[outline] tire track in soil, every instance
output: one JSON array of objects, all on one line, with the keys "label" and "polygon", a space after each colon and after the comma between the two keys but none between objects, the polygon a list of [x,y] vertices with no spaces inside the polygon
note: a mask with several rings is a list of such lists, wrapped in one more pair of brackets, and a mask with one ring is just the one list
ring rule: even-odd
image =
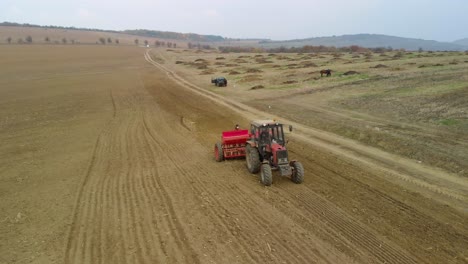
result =
[{"label": "tire track in soil", "polygon": [[[185,241],[184,234],[173,233],[173,235],[168,237],[177,237],[171,241],[171,242],[177,245],[175,248],[182,248],[187,247],[187,244],[180,243],[179,241]],[[172,223],[175,219],[171,221],[167,220],[167,216],[159,219],[162,224],[161,226],[163,226],[162,230],[175,230],[174,226]],[[129,181],[127,185],[133,188],[127,188],[127,193],[137,199],[136,193],[137,191],[133,184],[132,186],[133,181]],[[166,194],[158,196],[160,198],[156,200],[162,201],[163,204],[169,208],[171,208],[171,202],[167,200]],[[136,208],[142,204],[143,200],[132,199],[136,201],[131,207]],[[136,142],[132,142],[131,137],[126,140],[128,146],[136,144]],[[134,172],[130,169],[129,174],[134,175],[138,175],[138,172]],[[156,160],[156,157],[152,156],[148,156],[148,160]],[[183,256],[187,254],[176,254],[173,252],[172,256]],[[138,151],[143,151],[146,147],[141,144],[138,144],[142,146]],[[164,214],[166,215],[170,214],[170,209]],[[157,174],[150,178],[158,178]],[[147,186],[149,182],[146,182],[142,185]],[[138,225],[133,227],[136,229],[139,229]],[[151,167],[156,167],[154,166],[158,164],[152,164]],[[149,219],[155,218],[155,216],[151,216]],[[156,191],[155,194],[160,194],[160,192]],[[137,167],[142,168],[139,163]],[[145,210],[144,207],[138,211]],[[140,241],[140,245],[144,243],[143,241]],[[141,119],[137,118],[140,122],[141,124]],[[191,261],[195,262],[196,258]],[[181,260],[176,261],[180,262]],[[126,179],[130,180],[129,178]],[[141,157],[138,158],[141,159]],[[129,163],[132,164],[132,162]],[[161,188],[158,189],[161,190]],[[165,244],[164,243],[159,244]]]},{"label": "tire track in soil", "polygon": [[[81,217],[79,213],[84,211],[82,200],[83,200],[85,196],[86,186],[89,186],[89,184],[93,168],[98,167],[101,163],[101,159],[99,158],[102,154],[103,150],[102,151],[103,146],[102,142],[104,137],[108,132],[108,127],[98,136],[88,169],[85,175],[76,199],[73,219],[73,223],[78,223]],[[70,234],[67,241],[65,262],[70,263],[75,257],[78,250],[79,252],[78,244],[74,242],[74,236],[77,236],[79,240],[87,239],[85,238],[83,233],[79,232],[79,225],[75,224],[72,224],[69,232]]]},{"label": "tire track in soil", "polygon": [[[172,202],[170,201],[170,197],[159,177],[160,173],[158,168],[161,167],[156,165],[155,168],[155,172],[151,178],[151,182],[147,185],[149,183],[146,183],[140,187],[146,190],[145,186],[150,186],[156,194],[158,194],[160,201],[163,201],[163,204],[167,205],[167,208],[165,208],[164,219],[172,217],[173,221],[167,221],[165,229],[173,231],[171,237],[174,237],[174,241],[179,248],[190,247],[190,246],[186,241],[185,234],[181,224],[177,217],[176,211],[172,205]],[[155,160],[165,161],[158,154],[147,149],[146,148],[146,152],[151,153]],[[146,138],[145,140],[148,146],[150,144]],[[152,203],[148,202],[150,208]],[[185,253],[190,254],[191,250]],[[150,164],[150,166],[154,166],[156,164]],[[155,174],[158,177],[154,177]]]},{"label": "tire track in soil", "polygon": [[[336,212],[336,207],[332,204],[323,202],[320,197],[315,195],[310,195],[304,199],[300,199],[296,196],[296,201],[299,201],[302,207],[295,206],[299,211],[308,208],[306,216],[314,218],[312,220],[302,217],[307,221],[299,222],[295,222],[300,226],[305,226],[304,230],[316,230],[316,228],[325,229],[326,235],[333,237],[342,237],[347,242],[345,246],[358,252],[364,249],[366,253],[362,253],[361,259],[368,259],[364,256],[373,256],[383,262],[398,263],[417,263],[405,252],[397,247],[396,249],[387,242],[377,239],[377,235],[372,234],[363,227],[355,223],[349,216],[342,212]],[[238,188],[234,188],[236,191],[234,197],[241,197],[244,192]],[[233,202],[242,202],[246,205],[245,199],[232,199]],[[304,252],[308,247],[302,248],[298,246],[297,251]],[[303,206],[311,203],[309,202],[314,200],[313,206],[317,203],[317,207],[311,206]],[[318,224],[324,222],[328,223],[326,228]],[[288,197],[287,191],[279,196]],[[284,248],[291,253],[292,248]],[[305,259],[300,261],[310,262],[310,259]],[[243,212],[248,216],[250,211]],[[302,245],[301,241],[293,241]],[[223,186],[219,186],[219,189],[223,189]],[[229,191],[234,192],[233,187]],[[277,242],[281,239],[276,237]],[[308,222],[308,226],[303,224]],[[234,206],[234,203],[228,207]],[[264,218],[260,221],[266,221]]]},{"label": "tire track in soil", "polygon": [[[307,204],[311,201],[319,201],[317,207],[306,207],[308,215],[313,215],[314,221],[307,221],[309,231],[311,226],[317,226],[316,222],[326,222],[327,228],[321,227],[325,230],[325,234],[329,236],[341,237],[346,243],[345,247],[354,249],[354,251],[361,252],[360,257],[361,261],[364,259],[377,259],[382,262],[405,263],[413,263],[417,262],[410,254],[394,244],[390,241],[381,239],[374,231],[368,229],[365,225],[355,222],[351,216],[347,215],[344,211],[336,210],[333,204],[314,194],[299,200],[300,204]],[[289,196],[286,191],[282,196],[287,197]],[[304,209],[304,206],[296,208],[299,209]]]},{"label": "tire track in soil", "polygon": [[[159,152],[152,152],[146,136],[148,132],[148,128],[145,117],[146,113],[152,113],[152,116],[156,116],[160,118],[154,119],[155,123],[164,123],[164,116],[155,114],[161,111],[154,106],[153,108],[144,107],[142,112],[140,114],[139,119],[142,130],[142,134],[145,142],[143,150],[146,150],[147,156],[151,157],[150,161],[162,161],[160,162],[166,166],[159,166],[155,163],[148,164],[153,172],[156,167],[156,177],[151,177],[152,182],[157,190],[161,191],[160,192],[156,191],[157,195],[161,192],[160,199],[166,207],[164,208],[166,216],[173,216],[172,221],[167,221],[168,229],[172,231],[172,237],[176,237],[173,240],[177,245],[179,249],[185,249],[183,253],[183,258],[191,256],[190,263],[199,263],[198,258],[187,238],[181,223],[177,215],[170,196],[164,185],[161,181],[161,175],[163,175],[159,170],[163,167],[168,167],[168,164],[171,166],[178,167],[177,163],[167,163],[163,160],[163,156],[167,158],[165,154],[166,150],[161,148]],[[154,105],[154,101],[146,99],[151,97],[146,90],[142,81],[140,73],[138,75],[140,91],[142,94],[141,99],[147,101],[147,104],[142,105]],[[160,137],[165,141],[165,137]],[[166,148],[170,149],[170,145]],[[147,204],[151,207],[150,203]],[[158,128],[162,128],[159,125]],[[174,186],[175,189],[178,186]],[[167,217],[163,218],[167,220]]]},{"label": "tire track in soil", "polygon": [[[367,254],[384,263],[416,263],[418,262],[408,253],[399,247],[390,242],[382,238],[378,238],[378,235],[374,233],[363,225],[360,224],[350,216],[336,208],[333,204],[325,200],[321,197],[312,192],[303,191],[301,195],[299,194],[289,198],[293,198],[302,205],[302,208],[308,208],[307,212],[312,212],[311,216],[317,221],[326,222],[329,227],[327,231],[332,236],[344,237],[349,244],[347,247],[351,248],[359,246],[359,250],[365,250]],[[315,203],[309,203],[312,199]],[[281,185],[279,189],[283,189]]]},{"label": "tire track in soil", "polygon": [[[389,218],[383,220],[387,225],[399,227],[402,221],[406,224],[406,228],[396,228],[396,232],[401,234],[395,239],[392,232],[394,243],[403,243],[406,252],[412,252],[413,256],[427,256],[425,257],[419,257],[418,262],[424,262],[431,253],[426,250],[434,244],[426,239],[417,239],[417,244],[405,244],[409,241],[401,238],[406,235],[405,230],[412,224],[410,232],[417,234],[423,233],[427,231],[427,226],[431,226],[431,231],[432,235],[437,236],[440,244],[451,244],[451,252],[463,252],[463,244],[468,242],[468,237],[465,235],[467,230],[463,225],[463,218],[451,214],[439,216],[436,220],[435,215],[429,214],[420,208],[414,206],[412,202],[404,200],[406,203],[395,198],[390,194],[381,191],[383,187],[379,185],[375,185],[370,186],[360,180],[368,176],[356,178],[349,175],[356,174],[360,174],[359,169],[353,166],[349,165],[345,175],[343,171],[330,164],[322,163],[303,155],[303,157],[314,167],[313,171],[308,172],[314,177],[321,178],[332,186],[334,181],[329,179],[336,178],[342,178],[348,188],[353,188],[356,192],[361,193],[364,189],[368,199],[372,199],[377,204],[366,205],[365,209],[380,217],[389,214],[393,211],[399,215],[398,219]],[[431,257],[432,261],[439,262],[447,262],[446,258],[436,254]],[[314,187],[307,183],[303,185],[309,190],[307,193],[314,192]],[[454,223],[458,223],[458,226],[448,225],[449,217]],[[322,195],[323,199],[327,201],[326,197]],[[453,255],[453,253],[448,254]]]},{"label": "tire track in soil", "polygon": [[[236,208],[239,204],[243,204],[242,208],[250,208],[242,210],[244,216],[246,216],[248,223],[254,223],[257,229],[262,228],[262,233],[267,233],[268,229],[263,229],[262,224],[266,226],[272,226],[271,222],[270,222],[259,214],[251,214],[252,211],[258,211],[258,207],[256,210],[252,210],[254,206],[243,199],[236,198],[245,196],[245,194],[241,192],[237,192],[229,197],[232,199],[228,199],[222,204],[213,200],[212,201],[217,204],[211,208],[221,208],[214,213],[218,216],[220,211],[227,211],[232,208]],[[160,150],[166,150],[168,159],[174,164],[180,164],[189,157],[197,156],[198,153],[194,153],[185,157],[177,154],[178,153],[183,153],[184,149],[175,147],[174,146],[170,147],[161,142],[157,142],[154,136],[151,136],[154,142],[159,146]],[[206,171],[206,167],[198,165],[201,163],[196,163],[189,166],[181,166],[177,167],[181,174],[196,180],[200,178],[209,177],[209,175],[203,172]],[[295,262],[310,263],[315,262],[317,255],[307,256],[297,256],[290,253],[296,251],[286,244],[284,247],[284,252],[289,255],[284,256],[295,261]],[[253,237],[247,237],[242,233],[234,230],[228,226],[225,225],[231,234],[231,235],[243,237],[238,241],[251,241]],[[223,191],[223,190],[232,192],[232,188],[230,186],[223,184],[216,184],[214,190]],[[208,188],[198,189],[198,193],[207,193],[209,197],[215,197],[215,194]],[[295,249],[301,252],[307,252],[308,248],[299,241],[293,241],[300,245],[302,245]],[[272,234],[276,241],[283,241],[274,231]],[[249,246],[239,245],[249,253]],[[250,256],[255,258],[253,260],[257,262],[262,260],[252,255]],[[200,181],[198,186],[204,186],[204,184]],[[151,135],[151,130],[148,129],[148,133]],[[197,189],[198,185],[192,185]],[[192,171],[196,171],[198,173],[193,173]],[[186,167],[190,167],[190,169],[186,169]]]},{"label": "tire track in soil", "polygon": [[[145,131],[141,120],[138,115],[141,111],[139,103],[144,95],[127,92],[112,97],[118,113],[97,139],[94,152],[91,159],[89,167],[77,196],[76,206],[65,253],[65,263],[107,263],[111,254],[114,263],[151,263],[168,255],[167,246],[171,251],[169,255],[178,257],[175,262],[183,262],[198,263],[197,259],[186,239],[176,219],[161,217],[153,210],[148,210],[153,200],[159,201],[168,214],[175,215],[167,193],[145,191],[145,187],[156,184],[150,179],[159,178],[155,171],[145,171],[145,168],[157,166],[159,164],[142,164],[141,160],[156,160],[155,155],[149,156],[149,152],[141,152],[146,149]],[[172,234],[176,237],[166,246],[163,239],[159,234],[162,225],[164,230],[177,230]],[[162,250],[154,250],[152,245],[161,245]],[[119,107],[126,109],[122,114],[118,111]],[[115,252],[109,252],[109,248],[114,248]],[[149,173],[149,177],[145,177],[145,173]],[[160,225],[153,225],[156,221]],[[186,255],[190,260],[184,259]]]},{"label": "tire track in soil", "polygon": [[[197,194],[203,194],[207,192],[207,188],[203,188],[204,184],[198,180],[199,175],[196,175],[190,171],[183,170],[183,167],[176,165],[176,169],[180,172],[181,175],[185,175],[184,179],[188,179],[188,178],[196,180],[199,185],[194,185],[191,181],[185,180],[186,185],[189,186],[195,190]],[[154,153],[158,153],[162,151],[167,153],[173,146],[164,145],[164,142],[160,142],[153,134],[150,129],[145,119],[145,125],[147,133],[153,143],[154,144],[147,144],[152,148],[150,148]],[[214,221],[216,221],[218,226],[222,226],[224,230],[230,230],[228,226],[219,215],[212,205],[206,209],[210,210],[211,216],[215,217]],[[249,261],[260,261],[254,255],[250,254],[250,251],[248,247],[242,244],[237,244],[236,248],[231,248],[232,252],[237,252],[240,248],[243,252],[248,254]],[[177,157],[179,153],[183,153],[178,151],[175,153],[171,151],[170,155],[165,156],[167,160],[166,163],[179,164],[187,159],[182,159],[180,162],[170,158],[173,155]],[[249,241],[247,238],[241,241]]]}]

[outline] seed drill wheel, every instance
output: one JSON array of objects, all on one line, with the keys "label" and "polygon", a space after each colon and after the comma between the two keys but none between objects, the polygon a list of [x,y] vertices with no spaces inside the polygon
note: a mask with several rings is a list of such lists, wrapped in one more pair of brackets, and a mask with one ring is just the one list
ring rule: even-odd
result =
[{"label": "seed drill wheel", "polygon": [[270,186],[272,183],[272,170],[270,165],[268,164],[262,164],[261,167],[261,183],[266,186]]},{"label": "seed drill wheel", "polygon": [[304,169],[301,163],[297,161],[296,161],[292,163],[293,171],[291,178],[291,179],[294,183],[299,184],[303,182],[304,176]]},{"label": "seed drill wheel", "polygon": [[246,157],[247,167],[250,173],[254,174],[259,172],[261,163],[260,164],[260,159],[258,150],[254,147],[253,147],[249,144],[247,144],[246,149]]},{"label": "seed drill wheel", "polygon": [[214,152],[215,160],[218,162],[220,162],[224,160],[224,155],[221,143],[219,142],[217,142],[214,147]]}]

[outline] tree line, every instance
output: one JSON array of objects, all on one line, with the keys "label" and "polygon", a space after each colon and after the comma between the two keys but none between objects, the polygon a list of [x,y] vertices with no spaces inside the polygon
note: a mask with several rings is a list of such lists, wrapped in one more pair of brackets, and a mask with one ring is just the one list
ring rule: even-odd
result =
[{"label": "tree line", "polygon": [[[162,47],[173,48],[177,48],[177,44],[172,42],[169,42],[157,40],[152,44],[156,47]],[[144,40],[143,43],[145,46],[149,46],[149,42],[148,40]],[[140,41],[139,39],[135,39],[134,41],[135,45],[139,45]]]},{"label": "tree line", "polygon": [[213,48],[210,45],[206,44],[199,44],[201,43],[194,44],[190,42],[187,45],[189,49],[206,49],[208,50]]},{"label": "tree line", "polygon": [[[7,37],[6,40],[7,43],[10,44],[14,41],[19,44],[31,44],[33,43],[33,39],[32,36],[29,35],[24,38],[19,38],[15,40],[11,37]],[[48,44],[55,43],[53,44],[58,44],[62,43],[63,44],[69,44],[67,43],[75,44],[76,42],[76,40],[75,39],[71,39],[63,38],[59,40],[52,41],[47,35],[44,39],[44,42]]]},{"label": "tree line", "polygon": [[[69,43],[74,44],[79,43],[75,39],[71,39],[63,38],[59,40],[52,41],[47,35],[44,39],[44,42],[48,44],[67,44]],[[109,44],[115,44],[119,45],[121,41],[117,38],[113,39],[110,37],[101,37],[94,43],[104,45]],[[177,48],[177,43],[166,41],[155,40],[153,44],[157,47]],[[33,37],[29,35],[24,38],[18,38],[15,43],[22,44],[33,44]],[[16,41],[11,37],[7,37],[6,40],[7,43],[10,44],[14,43]],[[140,41],[138,38],[134,40],[134,44],[139,46]],[[149,46],[149,41],[144,39],[143,43],[145,46]]]},{"label": "tree line", "polygon": [[[224,53],[232,52],[235,53],[318,53],[341,52],[359,52],[357,53],[372,52],[380,53],[394,50],[390,47],[367,48],[356,45],[353,45],[344,47],[326,46],[322,45],[318,46],[306,45],[302,47],[290,47],[288,48],[283,46],[276,48],[251,47],[231,46],[222,46],[218,47],[218,50]],[[404,52],[404,49],[399,50]]]}]

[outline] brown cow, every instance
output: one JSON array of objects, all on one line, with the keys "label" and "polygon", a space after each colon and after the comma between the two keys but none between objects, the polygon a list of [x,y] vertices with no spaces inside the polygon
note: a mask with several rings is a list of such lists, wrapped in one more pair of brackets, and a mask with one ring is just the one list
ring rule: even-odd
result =
[{"label": "brown cow", "polygon": [[320,73],[322,78],[325,73],[327,77],[330,76],[331,76],[331,70],[329,69],[325,69],[327,70],[321,70]]}]

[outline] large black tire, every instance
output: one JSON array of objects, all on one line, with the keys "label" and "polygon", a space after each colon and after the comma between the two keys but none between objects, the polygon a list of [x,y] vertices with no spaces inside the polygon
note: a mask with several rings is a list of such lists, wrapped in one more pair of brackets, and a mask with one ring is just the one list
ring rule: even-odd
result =
[{"label": "large black tire", "polygon": [[247,144],[246,149],[246,157],[247,167],[250,173],[254,174],[259,172],[261,163],[260,162],[259,152],[258,152],[257,148],[252,147],[250,144]]},{"label": "large black tire", "polygon": [[261,172],[260,176],[261,182],[264,186],[270,186],[272,183],[272,170],[270,165],[268,164],[262,164],[261,167]]},{"label": "large black tire", "polygon": [[214,152],[215,160],[218,162],[220,162],[224,160],[224,155],[221,143],[219,142],[217,142],[214,147]]},{"label": "large black tire", "polygon": [[303,182],[304,178],[304,169],[301,163],[297,161],[292,163],[293,171],[291,178],[292,181],[297,184],[301,184]]}]

